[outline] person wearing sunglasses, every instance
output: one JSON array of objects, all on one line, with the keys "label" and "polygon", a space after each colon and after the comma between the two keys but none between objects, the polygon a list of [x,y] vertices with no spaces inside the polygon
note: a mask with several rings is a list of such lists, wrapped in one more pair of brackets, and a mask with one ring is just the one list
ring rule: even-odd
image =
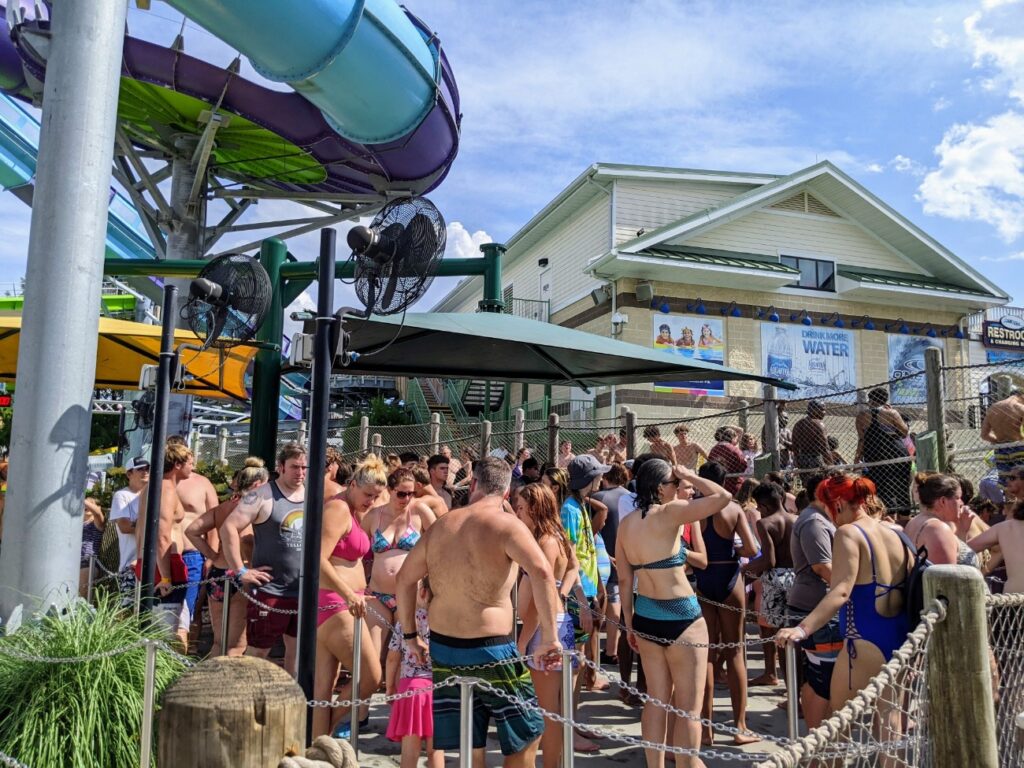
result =
[{"label": "person wearing sunglasses", "polygon": [[422,469],[412,470],[401,467],[388,476],[389,503],[373,508],[363,519],[363,528],[369,537],[374,555],[367,593],[368,621],[371,636],[377,651],[386,653],[388,637],[388,626],[394,623],[396,604],[396,577],[409,552],[427,529],[437,518],[429,506],[416,498],[416,473]]}]

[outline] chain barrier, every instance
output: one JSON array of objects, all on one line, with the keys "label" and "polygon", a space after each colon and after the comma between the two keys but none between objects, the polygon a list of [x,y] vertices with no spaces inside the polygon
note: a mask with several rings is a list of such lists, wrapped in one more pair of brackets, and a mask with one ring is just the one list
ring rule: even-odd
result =
[{"label": "chain barrier", "polygon": [[15,758],[0,751],[0,765],[6,766],[9,768],[28,768],[30,767]]}]

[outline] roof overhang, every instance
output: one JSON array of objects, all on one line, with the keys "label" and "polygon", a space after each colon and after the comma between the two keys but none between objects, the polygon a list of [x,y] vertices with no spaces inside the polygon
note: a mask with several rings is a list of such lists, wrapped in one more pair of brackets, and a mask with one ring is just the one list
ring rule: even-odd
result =
[{"label": "roof overhang", "polygon": [[589,269],[597,277],[610,280],[626,277],[631,278],[720,287],[736,286],[741,283],[745,290],[776,290],[794,282],[794,274],[781,272],[769,272],[760,269],[678,261],[650,255],[612,251],[590,262]]},{"label": "roof overhang", "polygon": [[966,314],[971,312],[1004,305],[1008,300],[971,293],[929,289],[918,287],[887,285],[836,275],[836,295],[838,299],[858,301],[869,303],[945,311],[955,310]]}]

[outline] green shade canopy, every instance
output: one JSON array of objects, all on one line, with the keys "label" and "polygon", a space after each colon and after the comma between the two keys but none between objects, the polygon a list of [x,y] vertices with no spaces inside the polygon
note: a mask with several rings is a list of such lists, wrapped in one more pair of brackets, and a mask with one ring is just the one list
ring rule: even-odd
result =
[{"label": "green shade canopy", "polygon": [[631,344],[552,324],[504,314],[482,313],[409,313],[403,318],[398,316],[346,319],[345,328],[351,335],[349,349],[360,356],[347,367],[336,371],[351,374],[369,373],[402,376],[427,376],[486,379],[541,384],[569,384],[584,387],[665,381],[720,380],[752,380],[788,389],[797,388],[788,383],[657,349]]}]

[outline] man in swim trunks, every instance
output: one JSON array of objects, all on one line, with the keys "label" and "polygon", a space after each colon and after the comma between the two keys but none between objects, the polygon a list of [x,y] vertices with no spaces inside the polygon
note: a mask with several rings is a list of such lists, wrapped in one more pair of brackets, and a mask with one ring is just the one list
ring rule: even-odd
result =
[{"label": "man in swim trunks", "polygon": [[[430,650],[435,684],[455,675],[477,678],[484,683],[474,689],[472,742],[474,764],[483,766],[488,722],[494,717],[506,768],[533,766],[544,723],[541,713],[497,696],[490,688],[536,705],[536,696],[529,671],[522,661],[489,667],[495,662],[517,658],[511,592],[519,565],[529,576],[542,636],[534,654],[548,670],[559,664],[562,647],[556,635],[556,614],[561,608],[551,568],[530,531],[516,516],[503,513],[503,503],[510,487],[511,469],[505,461],[488,456],[473,463],[469,506],[454,510],[434,523],[410,552],[397,576],[398,616],[402,627],[415,627],[417,582],[429,573],[434,598],[430,607]],[[433,692],[434,749],[457,750],[460,736],[460,687],[447,685]],[[422,664],[427,647],[415,631],[402,635],[407,650]]]},{"label": "man in swim trunks", "polygon": [[[305,447],[297,443],[288,443],[279,451],[277,459],[278,478],[246,493],[220,528],[222,551],[230,569],[242,584],[254,589],[252,594],[263,606],[251,601],[248,608],[247,637],[247,654],[265,658],[283,635],[285,648],[285,669],[294,675],[299,583],[302,564],[302,540],[307,458]],[[254,545],[250,568],[245,568],[241,553],[240,533],[252,524]]]},{"label": "man in swim trunks", "polygon": [[990,406],[985,414],[980,432],[982,439],[997,446],[994,450],[994,463],[999,474],[1000,484],[1005,488],[1008,480],[1014,469],[1019,464],[1024,463],[1024,445],[1019,445],[1024,439],[1024,391],[1015,388],[1008,397]]}]

